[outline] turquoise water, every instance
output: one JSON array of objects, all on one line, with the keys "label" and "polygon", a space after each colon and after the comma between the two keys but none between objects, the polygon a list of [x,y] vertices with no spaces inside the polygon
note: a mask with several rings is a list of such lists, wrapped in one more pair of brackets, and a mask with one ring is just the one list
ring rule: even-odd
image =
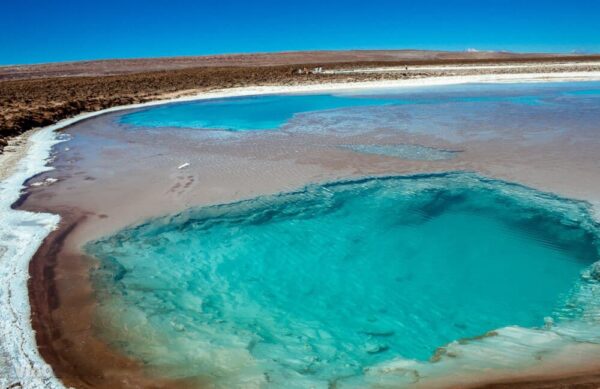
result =
[{"label": "turquoise water", "polygon": [[548,315],[559,323],[562,317],[577,317],[577,311],[569,304],[571,294],[582,281],[581,272],[598,259],[596,227],[590,220],[585,204],[563,200],[529,189],[464,173],[452,173],[443,175],[379,178],[311,186],[301,191],[225,205],[190,210],[182,214],[152,220],[87,245],[86,250],[101,261],[92,276],[98,299],[97,331],[113,345],[144,362],[149,369],[174,377],[192,377],[213,382],[224,388],[271,387],[344,387],[343,382],[361,377],[367,367],[395,359],[428,360],[437,348],[454,340],[477,336],[504,326],[542,327]]},{"label": "turquoise water", "polygon": [[121,118],[122,123],[146,127],[176,127],[233,130],[241,131],[275,129],[291,118],[297,113],[359,106],[380,105],[389,104],[394,100],[388,99],[340,97],[332,95],[291,95],[279,96],[267,95],[202,101],[161,106],[128,114]]},{"label": "turquoise water", "polygon": [[119,120],[121,123],[140,128],[148,127],[152,128],[171,127],[237,131],[268,130],[279,128],[287,124],[296,116],[326,111],[357,111],[370,107],[379,107],[434,106],[443,111],[450,104],[511,104],[529,107],[544,106],[560,99],[562,103],[569,99],[588,97],[596,98],[600,95],[597,82],[579,83],[504,85],[480,84],[394,89],[384,92],[376,91],[348,94],[292,95],[267,95],[196,101],[163,105],[144,109],[123,115]]}]

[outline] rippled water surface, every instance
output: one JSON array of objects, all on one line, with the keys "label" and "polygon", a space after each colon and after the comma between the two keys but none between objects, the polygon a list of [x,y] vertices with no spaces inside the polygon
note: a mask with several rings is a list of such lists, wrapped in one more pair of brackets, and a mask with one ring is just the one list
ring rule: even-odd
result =
[{"label": "rippled water surface", "polygon": [[97,330],[113,345],[169,376],[208,379],[222,387],[325,387],[360,382],[367,368],[394,360],[428,360],[437,348],[459,338],[476,337],[503,326],[542,327],[549,316],[556,322],[581,317],[581,301],[574,297],[584,281],[580,276],[598,257],[595,227],[589,217],[586,206],[517,186],[468,174],[370,179],[311,186],[299,192],[198,209],[154,220],[87,245],[87,251],[101,262],[92,275],[99,302]]}]

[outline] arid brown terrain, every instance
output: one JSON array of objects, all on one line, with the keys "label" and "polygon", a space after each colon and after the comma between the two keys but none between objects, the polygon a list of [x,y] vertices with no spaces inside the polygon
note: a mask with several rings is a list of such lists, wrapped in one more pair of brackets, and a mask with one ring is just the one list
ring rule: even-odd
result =
[{"label": "arid brown terrain", "polygon": [[521,54],[505,52],[457,52],[410,50],[356,50],[354,51],[317,51],[223,55],[203,56],[102,60],[12,66],[0,67],[0,80],[74,76],[95,76],[184,69],[203,67],[265,67],[300,64],[315,65],[327,65],[343,63],[394,63],[419,64],[494,61],[506,60],[515,61],[538,59],[552,60],[558,58],[582,58],[582,56],[561,56],[546,54]]},{"label": "arid brown terrain", "polygon": [[[421,65],[446,65],[536,63],[579,61],[600,61],[600,56],[531,54],[518,54],[502,52],[448,52],[407,50],[383,51],[340,51],[294,52],[271,54],[251,54],[145,59],[107,60],[0,67],[0,151],[6,144],[7,140],[30,129],[48,125],[83,112],[95,111],[114,106],[144,102],[187,92],[191,93],[208,90],[255,85],[314,83],[333,81],[341,82],[407,78],[453,74],[457,71],[419,70]],[[407,72],[354,73],[350,74],[301,72],[318,66],[327,69],[346,69],[397,66],[407,66]]]}]

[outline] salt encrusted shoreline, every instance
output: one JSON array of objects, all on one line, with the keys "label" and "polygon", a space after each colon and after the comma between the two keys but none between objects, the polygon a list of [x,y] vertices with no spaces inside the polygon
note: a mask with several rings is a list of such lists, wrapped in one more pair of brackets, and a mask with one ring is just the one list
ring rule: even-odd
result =
[{"label": "salt encrusted shoreline", "polygon": [[51,147],[59,141],[54,133],[54,128],[49,127],[32,135],[28,141],[29,145],[23,157],[13,168],[13,173],[0,183],[0,243],[0,284],[0,354],[0,387],[16,387],[19,383],[22,387],[39,388],[62,388],[60,381],[54,377],[52,370],[39,355],[30,321],[30,310],[27,283],[29,277],[28,268],[29,261],[44,239],[58,224],[59,217],[55,215],[11,210],[11,204],[18,200],[24,181],[31,176],[50,169],[46,163]]},{"label": "salt encrusted shoreline", "polygon": [[277,93],[296,93],[358,90],[362,89],[412,87],[472,83],[504,83],[586,81],[600,81],[600,72],[566,72],[556,73],[503,74],[436,77],[402,80],[320,84],[289,86],[249,87],[237,88],[139,104],[115,107],[96,112],[83,114],[44,128],[32,134],[27,141],[29,145],[22,149],[24,156],[10,168],[11,174],[0,182],[0,265],[0,324],[0,387],[46,388],[64,388],[63,384],[55,377],[50,366],[39,356],[30,320],[30,310],[27,285],[29,261],[49,233],[58,226],[59,217],[55,215],[14,210],[10,207],[20,196],[23,184],[30,177],[51,169],[46,163],[53,145],[62,141],[61,137],[55,132],[76,122],[107,113],[122,110],[183,101]]}]

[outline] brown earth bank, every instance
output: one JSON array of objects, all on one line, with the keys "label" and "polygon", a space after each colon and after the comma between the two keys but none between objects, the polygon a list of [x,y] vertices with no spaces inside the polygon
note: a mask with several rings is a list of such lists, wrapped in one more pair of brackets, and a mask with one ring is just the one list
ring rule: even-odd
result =
[{"label": "brown earth bank", "polygon": [[[84,112],[96,111],[115,106],[145,102],[180,94],[235,87],[269,85],[286,85],[308,83],[366,81],[383,79],[402,79],[456,74],[457,70],[419,70],[418,65],[528,63],[532,64],[573,61],[582,62],[597,61],[600,66],[600,55],[577,55],[523,54],[500,52],[452,52],[405,50],[390,51],[386,50],[372,51],[325,51],[167,58],[93,61],[0,67],[0,152],[6,144],[7,140],[30,129],[49,125]],[[403,72],[391,72],[340,74],[327,74],[297,71],[322,65],[329,69],[346,69],[387,66],[418,66]],[[485,73],[512,72],[508,69],[489,70]],[[558,66],[543,71],[562,71],[566,70]],[[474,69],[469,73],[476,74],[481,72]]]}]

